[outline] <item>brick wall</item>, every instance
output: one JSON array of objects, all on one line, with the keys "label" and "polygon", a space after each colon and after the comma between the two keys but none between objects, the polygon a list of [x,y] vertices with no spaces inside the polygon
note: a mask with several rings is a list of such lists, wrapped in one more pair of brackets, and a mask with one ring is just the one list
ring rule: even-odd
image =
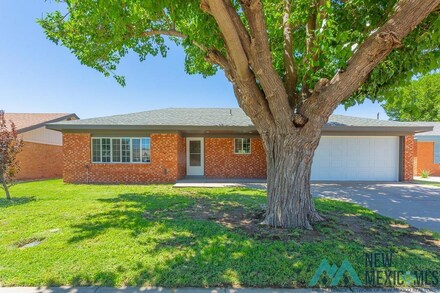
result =
[{"label": "brick wall", "polygon": [[[186,140],[178,134],[151,134],[151,164],[125,164],[91,163],[91,134],[72,134],[66,132],[63,136],[64,150],[64,181],[74,183],[146,183],[173,182],[186,176]],[[264,149],[260,138],[251,138],[251,154],[234,154],[234,138],[205,138],[205,176],[212,178],[266,178],[266,158]],[[413,136],[405,136],[404,141],[403,176],[405,181],[413,180],[414,165],[413,161],[415,144]]]},{"label": "brick wall", "polygon": [[409,135],[411,136],[406,136],[404,137],[403,166],[403,180],[406,181],[412,181],[413,179],[414,165],[414,150],[415,144],[414,135]]},{"label": "brick wall", "polygon": [[101,163],[91,163],[91,134],[75,134],[67,133],[63,135],[64,153],[64,181],[71,183],[143,183],[174,182],[179,178],[183,177],[184,156],[184,140],[179,134],[153,134],[150,136],[151,140],[151,163],[147,164]]},{"label": "brick wall", "polygon": [[185,177],[186,175],[186,139],[182,137],[179,136],[178,139],[177,150],[178,162],[177,179],[181,179]]},{"label": "brick wall", "polygon": [[20,172],[16,175],[15,179],[20,180],[44,179],[49,178],[62,178],[63,162],[63,153],[62,146],[44,144],[29,142],[24,142],[23,150],[16,156],[20,164]]},{"label": "brick wall", "polygon": [[418,162],[417,164],[418,154],[417,156],[418,148],[418,144],[416,140],[414,141],[413,152],[413,175],[418,175],[417,166]]},{"label": "brick wall", "polygon": [[415,153],[414,166],[414,175],[420,175],[421,171],[429,171],[431,175],[440,176],[440,164],[434,164],[434,142],[415,142],[416,149]]},{"label": "brick wall", "polygon": [[234,154],[234,138],[205,138],[205,176],[213,178],[266,178],[266,155],[260,138],[251,138],[251,154]]}]

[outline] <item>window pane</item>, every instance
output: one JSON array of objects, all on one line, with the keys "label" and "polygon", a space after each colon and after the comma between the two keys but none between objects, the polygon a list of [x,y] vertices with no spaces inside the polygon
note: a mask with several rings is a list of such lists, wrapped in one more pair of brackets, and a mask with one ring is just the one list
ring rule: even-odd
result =
[{"label": "window pane", "polygon": [[242,149],[242,139],[235,139],[235,153],[240,153]]},{"label": "window pane", "polygon": [[201,166],[201,154],[190,154],[190,166]]},{"label": "window pane", "polygon": [[140,149],[140,139],[133,139],[132,142],[132,154],[133,162],[140,162],[141,154]]},{"label": "window pane", "polygon": [[121,139],[117,138],[119,139],[112,139],[112,161],[115,162],[121,162]]},{"label": "window pane", "polygon": [[190,153],[193,154],[200,154],[201,152],[201,141],[190,141]]},{"label": "window pane", "polygon": [[122,150],[122,162],[130,162],[130,139],[124,138],[122,140],[121,138]]},{"label": "window pane", "polygon": [[101,140],[102,146],[102,162],[110,162],[111,154],[111,150],[110,139],[108,138],[104,138]]},{"label": "window pane", "polygon": [[142,162],[150,162],[150,139],[148,138],[143,138],[142,141]]},{"label": "window pane", "polygon": [[243,153],[250,154],[251,152],[251,145],[250,138],[245,138],[247,139],[243,139]]},{"label": "window pane", "polygon": [[100,149],[101,145],[101,140],[99,139],[94,138],[93,140],[92,138],[92,162],[101,162],[101,153]]},{"label": "window pane", "polygon": [[238,154],[250,154],[251,152],[251,139],[249,138],[239,138],[235,139],[234,148],[235,146],[235,153]]},{"label": "window pane", "polygon": [[434,141],[434,164],[439,164],[440,162],[440,142],[438,141]]},{"label": "window pane", "polygon": [[92,138],[92,162],[103,162],[108,163],[113,162],[117,163],[121,162],[128,163],[132,162],[137,163],[143,162],[148,164],[151,160],[151,145],[150,138],[145,138]]}]

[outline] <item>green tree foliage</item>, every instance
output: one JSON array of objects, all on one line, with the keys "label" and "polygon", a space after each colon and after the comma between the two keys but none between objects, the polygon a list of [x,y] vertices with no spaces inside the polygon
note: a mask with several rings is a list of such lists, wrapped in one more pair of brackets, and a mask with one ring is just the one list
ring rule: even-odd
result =
[{"label": "green tree foliage", "polygon": [[406,121],[440,121],[440,73],[425,75],[419,79],[411,81],[406,85],[393,90],[388,91],[385,95],[385,102],[383,106],[388,116],[393,120]]},{"label": "green tree foliage", "polygon": [[19,138],[16,129],[15,125],[11,120],[10,125],[7,124],[4,111],[0,109],[0,188],[4,189],[7,199],[10,199],[9,187],[14,184],[14,177],[19,170],[19,163],[17,159],[17,154],[21,151],[23,146],[23,142],[21,138]]},{"label": "green tree foliage", "polygon": [[126,54],[134,51],[143,61],[149,54],[166,56],[168,49],[164,36],[182,47],[186,52],[185,67],[187,73],[209,76],[221,68],[232,85],[239,105],[250,118],[261,136],[267,154],[268,202],[264,223],[277,227],[299,227],[311,229],[311,224],[323,220],[315,210],[310,192],[311,164],[314,152],[319,143],[321,131],[334,109],[343,101],[348,106],[368,98],[373,100],[386,90],[408,80],[416,74],[422,74],[440,68],[439,48],[440,38],[439,0],[211,0],[65,0],[64,12],[56,11],[39,20],[49,39],[70,49],[82,63],[98,70],[108,76],[113,75],[120,84],[126,81],[116,73],[117,65]]},{"label": "green tree foliage", "polygon": [[[206,60],[206,50],[215,49],[226,55],[226,48],[218,27],[212,16],[202,11],[199,0],[166,0],[154,1],[132,0],[67,0],[58,2],[63,5],[60,10],[48,14],[38,21],[44,29],[49,39],[68,48],[83,64],[98,70],[107,76],[114,76],[120,84],[125,84],[124,78],[116,73],[117,66],[121,59],[130,52],[136,53],[141,61],[149,55],[166,57],[168,48],[163,36],[168,36],[174,42],[184,48],[186,54],[185,67],[187,74],[214,75],[219,68]],[[300,0],[294,2],[289,18],[293,31],[293,52],[297,74],[300,78],[297,87],[298,91],[305,85],[311,89],[320,78],[331,79],[338,70],[344,69],[353,53],[369,35],[382,25],[393,12],[397,0],[353,0],[349,1],[333,0],[320,1],[322,5],[317,8],[318,1]],[[440,68],[440,20],[438,12],[434,12],[404,40],[401,48],[393,52],[372,73],[370,78],[352,98],[346,101],[346,105],[352,105],[363,100],[367,97],[373,100],[388,86],[394,86],[410,80],[411,76],[428,72],[433,69]],[[263,0],[263,4],[274,66],[282,77],[285,71],[283,60],[283,0]],[[306,24],[311,15],[318,11],[313,31],[307,34]],[[246,26],[247,21],[238,1],[234,0],[233,4]],[[313,34],[311,47],[307,48],[307,40]],[[163,34],[155,34],[154,31],[163,31]]]}]

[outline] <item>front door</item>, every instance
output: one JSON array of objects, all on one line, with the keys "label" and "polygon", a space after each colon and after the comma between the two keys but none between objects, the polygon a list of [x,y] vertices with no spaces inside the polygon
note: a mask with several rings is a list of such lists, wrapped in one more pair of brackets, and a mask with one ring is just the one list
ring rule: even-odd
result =
[{"label": "front door", "polygon": [[204,138],[186,138],[187,146],[186,144],[187,154],[187,175],[192,176],[204,176]]}]

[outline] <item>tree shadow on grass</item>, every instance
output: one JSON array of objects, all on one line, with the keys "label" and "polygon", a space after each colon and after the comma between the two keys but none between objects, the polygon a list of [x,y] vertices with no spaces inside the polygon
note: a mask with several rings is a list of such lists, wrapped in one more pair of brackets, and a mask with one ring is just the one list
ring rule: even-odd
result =
[{"label": "tree shadow on grass", "polygon": [[6,208],[16,206],[25,204],[36,200],[35,196],[27,196],[25,197],[16,197],[18,198],[13,197],[9,200],[8,200],[5,198],[0,198],[0,209],[2,208]]},{"label": "tree shadow on grass", "polygon": [[183,190],[183,195],[168,194],[140,193],[134,193],[122,194],[115,198],[107,199],[100,199],[101,202],[112,205],[108,210],[89,215],[84,222],[73,226],[76,231],[76,236],[68,240],[71,242],[77,242],[89,238],[93,238],[113,228],[120,229],[129,230],[133,236],[138,235],[145,230],[150,222],[147,218],[148,213],[152,213],[161,215],[165,213],[161,220],[169,220],[173,217],[180,219],[193,219],[192,215],[188,215],[188,211],[194,210],[200,201],[207,202],[211,202],[215,201],[216,209],[226,210],[231,207],[243,207],[243,209],[252,209],[259,205],[262,201],[261,195],[244,195],[240,193],[240,189],[231,189],[228,194],[219,193],[201,194],[196,195],[191,192],[186,193]]},{"label": "tree shadow on grass", "polygon": [[[125,278],[124,284],[117,284],[116,279],[121,272],[96,273],[94,278],[77,276],[72,282],[84,285],[129,285],[133,286],[152,285],[170,287],[194,286],[199,287],[217,286],[288,287],[305,287],[323,258],[339,266],[346,257],[360,273],[364,270],[364,254],[373,251],[385,252],[391,250],[402,255],[403,261],[395,267],[404,270],[440,266],[440,245],[429,241],[436,241],[432,234],[422,234],[416,229],[394,220],[376,214],[360,206],[344,202],[320,199],[316,201],[318,209],[327,217],[327,221],[316,225],[314,231],[263,228],[270,232],[252,235],[250,231],[219,218],[227,219],[236,210],[243,214],[244,219],[265,200],[260,194],[246,194],[240,189],[229,189],[227,194],[221,191],[202,192],[180,191],[181,194],[163,194],[141,193],[122,194],[115,198],[100,200],[109,205],[107,210],[94,213],[81,223],[73,226],[77,234],[68,241],[75,243],[99,236],[112,228],[129,232],[131,245],[142,247],[143,254],[128,260],[124,265],[132,270],[130,277]],[[413,241],[402,242],[402,238],[409,238]],[[289,237],[277,237],[286,233]],[[247,225],[257,225],[253,221]]]},{"label": "tree shadow on grass", "polygon": [[[85,275],[77,275],[71,276],[69,286],[76,286],[74,287],[83,286],[100,286],[117,287],[116,278],[117,280],[117,273],[113,272],[103,271],[105,272],[98,272],[92,277]],[[50,287],[56,287],[56,292],[70,292],[75,293],[78,291],[71,288],[59,288],[67,284],[62,283],[55,279],[51,278],[46,281],[45,286]],[[49,292],[43,290],[45,288],[41,288],[42,292]]]}]

